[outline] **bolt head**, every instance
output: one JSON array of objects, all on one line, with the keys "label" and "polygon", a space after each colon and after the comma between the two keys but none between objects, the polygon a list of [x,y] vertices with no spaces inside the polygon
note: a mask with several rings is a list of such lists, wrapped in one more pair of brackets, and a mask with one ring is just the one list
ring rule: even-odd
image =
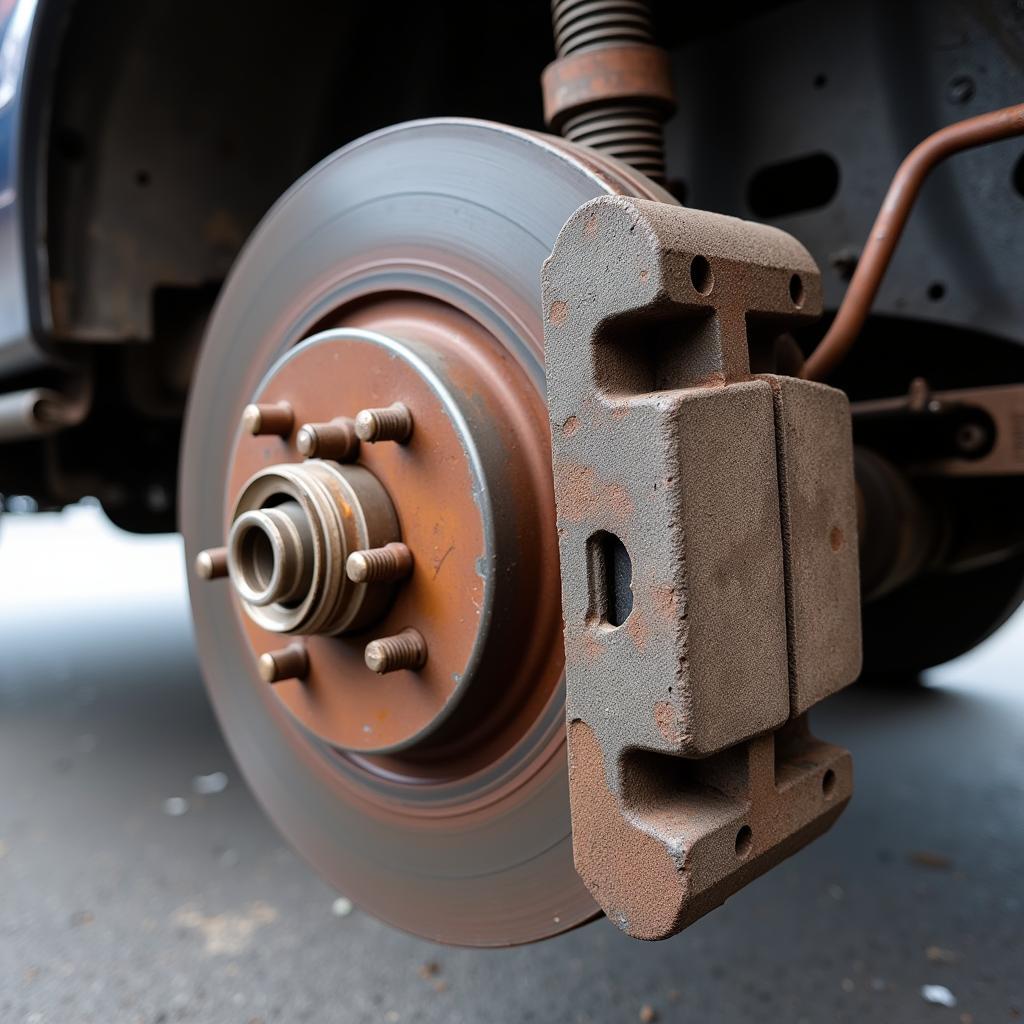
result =
[{"label": "bolt head", "polygon": [[260,434],[262,427],[262,415],[259,407],[255,404],[250,404],[245,407],[242,416],[242,426],[244,431],[255,436]]},{"label": "bolt head", "polygon": [[958,448],[963,452],[971,454],[980,450],[984,445],[987,439],[986,433],[983,427],[977,423],[968,422],[961,425],[956,432],[955,439]]},{"label": "bolt head", "polygon": [[317,440],[315,430],[308,425],[304,425],[297,433],[295,443],[297,449],[302,456],[306,458],[311,458],[316,454]]},{"label": "bolt head", "polygon": [[387,665],[387,653],[383,646],[377,641],[372,641],[365,647],[364,657],[366,666],[372,671],[379,674],[383,672]]},{"label": "bolt head", "polygon": [[257,662],[258,674],[263,681],[271,684],[291,679],[304,680],[309,670],[308,656],[304,646],[293,644],[288,647],[272,652],[262,653]]},{"label": "bolt head", "polygon": [[376,438],[377,432],[377,426],[376,419],[372,411],[364,410],[358,413],[354,420],[356,434],[362,441],[371,442]]},{"label": "bolt head", "polygon": [[196,575],[203,580],[213,580],[227,575],[226,554],[223,548],[201,550],[197,555],[194,564]]},{"label": "bolt head", "polygon": [[966,103],[972,99],[975,93],[976,89],[974,80],[970,76],[964,75],[957,75],[950,82],[947,91],[947,96],[950,102],[956,104],[961,104]]},{"label": "bolt head", "polygon": [[261,679],[267,683],[272,683],[276,681],[277,669],[274,659],[269,653],[263,653],[258,660],[258,673]]},{"label": "bolt head", "polygon": [[346,573],[348,577],[352,582],[361,583],[366,581],[369,567],[365,555],[361,552],[355,552],[349,555],[346,564]]}]

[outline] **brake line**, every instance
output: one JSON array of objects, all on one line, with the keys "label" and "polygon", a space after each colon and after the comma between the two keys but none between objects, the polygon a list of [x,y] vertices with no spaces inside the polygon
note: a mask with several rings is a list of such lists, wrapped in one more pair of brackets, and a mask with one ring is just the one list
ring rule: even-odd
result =
[{"label": "brake line", "polygon": [[800,376],[812,380],[824,380],[847,355],[861,331],[917,196],[928,173],[946,157],[973,147],[1024,134],[1024,104],[1017,104],[952,124],[927,137],[910,152],[897,170],[880,209],[837,314],[825,336],[803,365]]}]

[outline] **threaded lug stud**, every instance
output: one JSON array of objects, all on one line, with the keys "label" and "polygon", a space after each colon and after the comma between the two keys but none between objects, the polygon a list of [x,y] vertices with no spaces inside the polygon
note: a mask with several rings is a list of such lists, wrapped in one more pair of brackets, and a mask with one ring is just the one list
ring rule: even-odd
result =
[{"label": "threaded lug stud", "polygon": [[244,431],[255,436],[268,435],[286,436],[291,433],[294,423],[294,413],[288,402],[248,404],[242,414],[242,424]]},{"label": "threaded lug stud", "polygon": [[358,456],[360,440],[356,433],[353,420],[345,418],[341,418],[325,423],[307,423],[300,428],[295,439],[296,448],[303,457],[331,459],[340,462],[351,462]]},{"label": "threaded lug stud", "polygon": [[374,673],[385,674],[404,669],[416,671],[425,665],[427,658],[427,645],[422,635],[414,628],[407,628],[398,634],[372,641],[365,647],[365,663]]},{"label": "threaded lug stud", "polygon": [[379,548],[356,551],[349,555],[346,565],[346,572],[349,579],[357,583],[393,582],[404,579],[411,573],[413,562],[412,553],[406,545],[399,542],[393,542]]},{"label": "threaded lug stud", "polygon": [[207,580],[223,578],[228,575],[227,552],[226,547],[218,547],[201,551],[196,557],[194,565],[196,574],[202,579]]},{"label": "threaded lug stud", "polygon": [[413,420],[411,412],[403,403],[397,402],[385,408],[365,409],[359,412],[355,419],[355,432],[361,440],[372,443],[382,441],[406,442],[412,434]]},{"label": "threaded lug stud", "polygon": [[281,649],[265,653],[258,659],[258,669],[261,679],[267,683],[275,683],[290,679],[304,679],[308,673],[309,665],[307,652],[303,645],[296,643]]}]

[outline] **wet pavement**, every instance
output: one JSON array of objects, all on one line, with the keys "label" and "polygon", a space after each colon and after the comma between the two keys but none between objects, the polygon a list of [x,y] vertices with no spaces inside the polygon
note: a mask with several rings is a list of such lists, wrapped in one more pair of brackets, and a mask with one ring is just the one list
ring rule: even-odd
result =
[{"label": "wet pavement", "polygon": [[977,1024],[1024,1019],[1024,618],[1020,615],[982,650],[931,674],[927,686],[905,694],[855,689],[829,702],[813,718],[818,734],[853,749],[857,779],[854,801],[830,834],[675,939],[658,945],[632,942],[603,920],[543,945],[504,951],[453,950],[412,938],[373,921],[315,878],[263,817],[231,760],[204,695],[191,646],[178,538],[141,539],[118,533],[92,509],[77,508],[62,516],[6,517],[0,535],[0,1022],[14,1024],[222,1022],[511,1022],[596,1021],[805,1022],[878,1021]]}]

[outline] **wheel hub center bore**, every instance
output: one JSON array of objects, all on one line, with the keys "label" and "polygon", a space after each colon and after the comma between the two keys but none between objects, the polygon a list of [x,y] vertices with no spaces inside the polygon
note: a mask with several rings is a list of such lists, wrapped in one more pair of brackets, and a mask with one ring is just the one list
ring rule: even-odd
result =
[{"label": "wheel hub center bore", "polygon": [[546,454],[530,437],[544,411],[533,383],[480,326],[442,302],[388,297],[345,316],[358,326],[319,332],[285,353],[269,371],[244,412],[230,472],[222,574],[227,575],[260,675],[296,720],[335,747],[350,752],[428,757],[432,748],[463,749],[537,713],[536,701],[551,696],[558,677],[538,675],[557,619],[557,565],[550,533],[551,496]]},{"label": "wheel hub center bore", "polygon": [[348,560],[356,552],[364,554],[399,540],[398,521],[390,498],[381,483],[364,468],[318,459],[297,465],[285,463],[259,471],[239,493],[226,547],[230,578],[245,612],[264,629],[274,632],[309,635],[334,635],[358,630],[380,616],[390,596],[389,580],[359,581],[346,571]]}]

